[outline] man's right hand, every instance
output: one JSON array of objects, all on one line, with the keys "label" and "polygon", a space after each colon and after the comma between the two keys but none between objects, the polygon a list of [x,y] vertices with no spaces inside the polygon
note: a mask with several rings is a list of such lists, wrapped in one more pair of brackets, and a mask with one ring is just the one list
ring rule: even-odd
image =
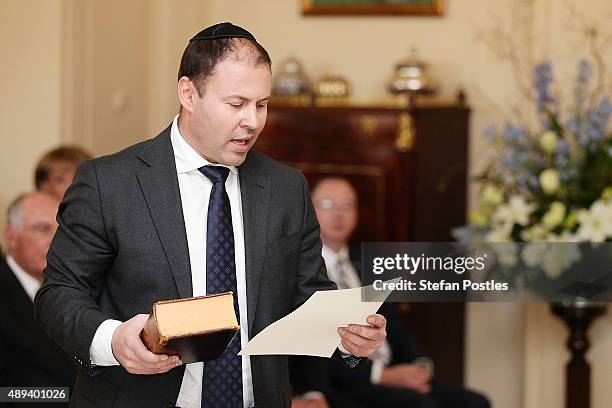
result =
[{"label": "man's right hand", "polygon": [[159,355],[153,353],[146,348],[140,337],[140,333],[144,327],[149,316],[146,314],[138,314],[129,320],[121,324],[115,331],[112,337],[112,352],[119,363],[129,372],[133,374],[146,374],[144,375],[164,373],[182,364],[180,360],[177,356]]},{"label": "man's right hand", "polygon": [[420,393],[429,393],[431,390],[431,386],[429,383],[431,376],[429,371],[415,364],[397,364],[383,369],[379,384],[393,387],[413,390]]}]

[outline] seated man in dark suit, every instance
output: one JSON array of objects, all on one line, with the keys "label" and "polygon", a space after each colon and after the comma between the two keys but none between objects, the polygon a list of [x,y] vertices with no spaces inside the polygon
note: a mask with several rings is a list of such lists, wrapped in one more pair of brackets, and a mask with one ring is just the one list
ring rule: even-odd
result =
[{"label": "seated man in dark suit", "polygon": [[[387,303],[382,306],[379,312],[387,318],[387,339],[381,348],[370,357],[371,363],[365,370],[346,370],[329,360],[329,377],[328,384],[324,386],[366,407],[382,408],[387,407],[422,408],[426,407],[449,408],[485,408],[489,406],[488,401],[481,395],[471,391],[442,384],[433,379],[433,362],[425,356],[414,336],[410,334],[397,314],[392,304]],[[357,224],[357,196],[355,191],[347,180],[340,178],[327,178],[320,181],[313,190],[312,195],[321,230],[321,238],[323,242],[323,256],[325,260],[329,277],[341,289],[357,287],[361,285],[360,277],[355,265],[349,256],[348,241]],[[321,371],[312,366],[310,370],[305,369],[293,376],[301,383],[300,376],[308,375],[321,377]]]},{"label": "seated man in dark suit", "polygon": [[[7,246],[7,256],[0,261],[0,386],[7,387],[11,386],[26,387],[44,386],[55,387],[71,387],[75,376],[75,371],[68,356],[41,330],[33,315],[33,299],[43,279],[43,270],[46,265],[46,254],[57,225],[55,217],[59,203],[58,199],[46,193],[38,192],[21,195],[10,205],[4,236]],[[66,403],[54,406],[68,406]]]}]

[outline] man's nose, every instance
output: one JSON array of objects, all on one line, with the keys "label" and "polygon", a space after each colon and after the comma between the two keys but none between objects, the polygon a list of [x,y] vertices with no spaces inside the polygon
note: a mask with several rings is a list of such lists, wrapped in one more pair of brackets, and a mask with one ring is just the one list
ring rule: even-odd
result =
[{"label": "man's nose", "polygon": [[249,106],[243,111],[244,115],[241,124],[244,127],[251,129],[257,129],[259,124],[259,120],[256,106]]}]

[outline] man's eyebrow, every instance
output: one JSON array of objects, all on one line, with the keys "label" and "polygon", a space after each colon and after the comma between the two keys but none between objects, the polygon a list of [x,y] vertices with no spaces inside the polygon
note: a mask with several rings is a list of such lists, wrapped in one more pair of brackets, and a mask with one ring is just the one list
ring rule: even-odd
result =
[{"label": "man's eyebrow", "polygon": [[[226,96],[222,99],[227,100],[234,99],[238,99],[242,101],[248,101],[252,100],[244,96],[237,94],[233,94],[231,95]],[[269,100],[272,97],[269,95],[257,101],[260,102],[261,102]]]},{"label": "man's eyebrow", "polygon": [[234,99],[249,100],[247,97],[237,94],[231,94],[223,97],[223,99]]}]

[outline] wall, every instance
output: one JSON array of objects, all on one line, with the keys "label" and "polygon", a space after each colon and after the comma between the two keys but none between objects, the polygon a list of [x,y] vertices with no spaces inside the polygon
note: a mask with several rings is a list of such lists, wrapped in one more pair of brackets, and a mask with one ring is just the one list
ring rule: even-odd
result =
[{"label": "wall", "polygon": [[133,0],[129,1],[109,0],[102,2],[94,0],[64,0],[66,21],[65,30],[64,78],[62,83],[65,97],[64,112],[66,138],[70,141],[87,147],[96,155],[109,154],[148,137],[147,120],[149,112],[149,78],[150,66],[148,58],[149,36],[149,18],[150,8],[147,0]]},{"label": "wall", "polygon": [[203,8],[205,3],[198,0],[177,0],[171,2],[167,0],[151,0],[149,4],[149,56],[148,67],[150,71],[149,82],[149,93],[148,134],[153,135],[168,126],[173,116],[177,114],[179,105],[176,92],[177,75],[181,56],[190,38],[201,29],[206,12]]},{"label": "wall", "polygon": [[0,158],[2,169],[0,173],[0,212],[0,228],[4,226],[4,213],[10,201],[20,193],[33,188],[33,169],[40,154],[61,140],[61,91],[60,87],[61,65],[61,27],[62,17],[60,0],[51,0],[43,2],[35,0],[18,1],[0,1],[0,15],[2,19],[0,26],[0,47],[3,61],[0,65],[0,123],[2,123]]}]

